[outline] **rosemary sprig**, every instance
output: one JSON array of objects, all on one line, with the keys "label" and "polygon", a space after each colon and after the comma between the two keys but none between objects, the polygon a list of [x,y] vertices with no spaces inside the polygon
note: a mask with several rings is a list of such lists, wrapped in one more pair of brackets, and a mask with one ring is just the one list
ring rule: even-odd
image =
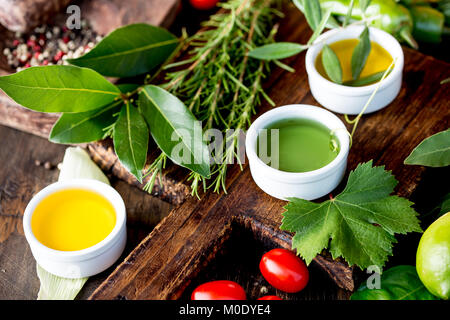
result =
[{"label": "rosemary sprig", "polygon": [[[188,40],[189,47],[187,51],[189,57],[184,60],[168,65],[164,68],[172,70],[166,74],[166,82],[162,87],[179,97],[189,108],[199,120],[203,121],[204,130],[215,128],[219,129],[225,134],[228,128],[236,130],[224,139],[220,154],[215,154],[211,156],[223,158],[212,169],[214,177],[209,185],[203,177],[192,172],[188,179],[191,183],[192,194],[198,196],[200,186],[213,188],[215,192],[226,191],[226,176],[228,164],[235,163],[241,164],[243,160],[239,153],[240,146],[239,131],[247,129],[249,125],[256,106],[261,103],[261,97],[265,98],[269,103],[273,103],[262,88],[262,81],[270,71],[268,62],[261,61],[248,57],[248,52],[256,47],[274,42],[274,36],[277,30],[274,26],[274,18],[282,14],[271,6],[278,0],[230,0],[221,4],[223,9],[213,16],[204,24],[204,28]],[[149,191],[154,183],[154,178],[163,168],[157,163],[168,158],[163,154],[149,167],[147,175],[153,176],[146,187]]]}]

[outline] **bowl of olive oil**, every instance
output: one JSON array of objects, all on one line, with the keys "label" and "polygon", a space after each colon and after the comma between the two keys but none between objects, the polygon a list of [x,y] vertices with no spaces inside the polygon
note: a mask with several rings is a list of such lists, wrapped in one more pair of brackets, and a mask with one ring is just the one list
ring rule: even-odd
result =
[{"label": "bowl of olive oil", "polygon": [[346,127],[340,119],[330,112],[322,108],[308,105],[290,105],[276,108],[264,114],[256,120],[248,130],[246,138],[246,150],[252,176],[256,184],[265,192],[277,198],[285,200],[294,197],[309,200],[320,198],[335,189],[342,179],[346,169],[350,140]]},{"label": "bowl of olive oil", "polygon": [[123,251],[126,243],[126,212],[123,200],[118,192],[110,186],[102,182],[89,179],[74,179],[65,181],[59,181],[46,187],[36,194],[26,207],[23,220],[24,233],[29,244],[33,255],[37,262],[43,269],[55,275],[66,278],[82,278],[97,274],[107,269],[119,258]]},{"label": "bowl of olive oil", "polygon": [[[404,63],[404,55],[400,44],[393,36],[382,30],[372,27],[368,28],[370,43],[370,52],[357,80],[352,78],[352,57],[355,49],[359,42],[359,38],[365,29],[365,26],[349,26],[345,28],[333,29],[321,35],[307,51],[305,61],[309,84],[313,96],[320,104],[329,110],[343,114],[355,115],[362,112],[371,95],[378,90],[364,113],[371,113],[379,110],[387,106],[397,97],[401,88]],[[342,83],[337,83],[331,80],[327,74],[322,61],[323,51],[326,44],[336,55],[339,61],[342,72]],[[380,78],[386,71],[386,75],[380,84]]]}]

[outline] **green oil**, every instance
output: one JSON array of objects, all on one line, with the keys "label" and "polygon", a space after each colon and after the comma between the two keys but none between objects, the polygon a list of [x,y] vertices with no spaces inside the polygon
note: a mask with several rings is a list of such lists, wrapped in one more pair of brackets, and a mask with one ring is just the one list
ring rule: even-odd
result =
[{"label": "green oil", "polygon": [[279,170],[287,172],[306,172],[316,170],[325,166],[334,160],[339,152],[339,144],[329,128],[313,120],[296,118],[298,119],[288,119],[279,121],[272,124],[264,130],[259,133],[257,144],[257,153],[259,158],[269,165]]}]

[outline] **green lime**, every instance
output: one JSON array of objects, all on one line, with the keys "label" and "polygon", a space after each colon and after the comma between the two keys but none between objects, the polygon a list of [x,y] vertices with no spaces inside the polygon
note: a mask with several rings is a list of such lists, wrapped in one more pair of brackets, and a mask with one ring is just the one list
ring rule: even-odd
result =
[{"label": "green lime", "polygon": [[422,236],[418,247],[416,259],[416,266],[419,277],[425,286],[431,293],[440,298],[447,300],[450,298],[450,212],[442,216],[429,226]]}]

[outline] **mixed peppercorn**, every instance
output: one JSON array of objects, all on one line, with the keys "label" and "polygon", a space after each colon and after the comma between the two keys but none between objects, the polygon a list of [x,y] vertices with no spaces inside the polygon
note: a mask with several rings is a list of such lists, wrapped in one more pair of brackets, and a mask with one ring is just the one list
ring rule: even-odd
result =
[{"label": "mixed peppercorn", "polygon": [[15,39],[8,43],[3,52],[10,67],[17,71],[33,66],[59,64],[65,64],[65,59],[75,58],[79,57],[91,50],[102,38],[94,32],[91,29],[86,21],[82,21],[80,29],[69,30],[66,26],[43,26],[35,28],[31,34],[26,34],[16,33]]}]

